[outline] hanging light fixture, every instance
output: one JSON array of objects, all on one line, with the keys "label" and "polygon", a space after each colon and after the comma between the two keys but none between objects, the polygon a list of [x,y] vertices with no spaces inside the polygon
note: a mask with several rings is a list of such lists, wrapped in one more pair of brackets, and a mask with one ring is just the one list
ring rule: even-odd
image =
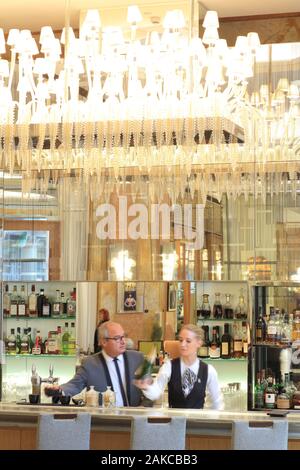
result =
[{"label": "hanging light fixture", "polygon": [[[29,190],[38,172],[48,178],[57,171],[71,172],[82,169],[86,177],[110,170],[115,177],[119,176],[123,168],[134,168],[136,173],[149,174],[155,167],[164,167],[174,175],[189,177],[193,168],[205,165],[224,165],[230,175],[238,162],[244,164],[283,160],[295,161],[300,151],[299,81],[280,76],[277,87],[272,91],[270,80],[257,90],[253,76],[262,50],[257,33],[239,36],[234,47],[229,49],[225,40],[218,37],[219,20],[216,11],[207,11],[203,22],[204,32],[203,37],[187,37],[184,14],[179,10],[171,10],[165,14],[162,32],[151,31],[141,40],[138,35],[138,27],[143,17],[137,6],[129,6],[127,19],[130,29],[130,38],[126,40],[119,26],[102,27],[98,10],[88,10],[77,38],[71,27],[64,28],[60,39],[56,38],[50,26],[42,27],[38,45],[29,30],[10,29],[6,42],[0,29],[0,53],[4,55],[10,47],[11,60],[0,59],[0,137],[3,168],[11,172],[18,169],[24,172],[24,189]],[[215,169],[200,177],[221,181],[222,175],[217,175]],[[245,179],[245,168],[238,174]],[[62,59],[62,44],[65,53]]]}]

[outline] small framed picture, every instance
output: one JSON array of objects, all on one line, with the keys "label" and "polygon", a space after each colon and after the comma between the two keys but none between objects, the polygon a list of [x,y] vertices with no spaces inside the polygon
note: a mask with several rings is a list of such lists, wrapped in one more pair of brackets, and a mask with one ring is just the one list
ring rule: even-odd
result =
[{"label": "small framed picture", "polygon": [[137,307],[136,288],[136,287],[135,283],[127,283],[129,284],[125,284],[124,292],[124,296],[123,307],[124,311],[136,311]]},{"label": "small framed picture", "polygon": [[176,285],[173,283],[169,283],[168,286],[168,311],[174,311],[176,310],[177,302],[177,294]]}]

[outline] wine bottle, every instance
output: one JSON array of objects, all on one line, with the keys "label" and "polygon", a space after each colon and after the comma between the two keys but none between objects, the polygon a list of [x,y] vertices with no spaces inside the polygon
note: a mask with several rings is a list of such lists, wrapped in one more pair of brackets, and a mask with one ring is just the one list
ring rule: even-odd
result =
[{"label": "wine bottle", "polygon": [[135,373],[135,378],[138,380],[144,380],[147,378],[151,377],[154,361],[155,363],[156,355],[156,349],[157,348],[153,347],[149,354],[145,356],[143,363],[138,368]]}]

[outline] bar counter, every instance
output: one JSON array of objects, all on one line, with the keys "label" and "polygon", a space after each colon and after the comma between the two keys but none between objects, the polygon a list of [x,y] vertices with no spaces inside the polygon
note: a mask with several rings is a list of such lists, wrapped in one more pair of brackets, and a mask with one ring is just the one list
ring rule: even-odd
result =
[{"label": "bar counter", "polygon": [[[38,415],[43,412],[70,414],[88,412],[92,415],[91,449],[100,450],[124,450],[130,448],[130,433],[131,417],[136,415],[169,417],[173,416],[184,415],[187,419],[186,449],[195,450],[218,450],[231,448],[231,434],[232,424],[234,420],[268,421],[274,419],[286,419],[284,418],[272,418],[263,412],[236,412],[205,410],[191,410],[160,408],[122,408],[108,409],[72,406],[19,405],[11,403],[0,403],[0,449],[16,450],[23,449],[36,449],[36,430]],[[300,450],[300,413],[291,410],[287,416],[289,423],[289,449]]]}]

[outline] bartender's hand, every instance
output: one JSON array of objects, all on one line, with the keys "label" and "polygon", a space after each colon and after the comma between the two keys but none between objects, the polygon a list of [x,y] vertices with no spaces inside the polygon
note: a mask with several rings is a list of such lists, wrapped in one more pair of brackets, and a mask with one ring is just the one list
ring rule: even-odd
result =
[{"label": "bartender's hand", "polygon": [[144,379],[134,380],[133,382],[136,387],[142,390],[147,390],[150,384],[151,385],[153,383],[153,379],[150,377],[148,377]]},{"label": "bartender's hand", "polygon": [[47,384],[49,385],[45,385],[44,390],[45,395],[49,397],[61,395],[63,394],[63,392],[59,385],[55,384]]}]

